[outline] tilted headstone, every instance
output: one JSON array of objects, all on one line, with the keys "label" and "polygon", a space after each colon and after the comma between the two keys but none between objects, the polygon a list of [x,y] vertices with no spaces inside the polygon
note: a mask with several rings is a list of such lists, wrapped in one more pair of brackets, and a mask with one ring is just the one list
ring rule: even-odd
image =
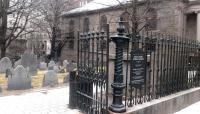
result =
[{"label": "tilted headstone", "polygon": [[12,68],[12,64],[11,60],[7,57],[5,57],[1,59],[0,62],[0,72],[2,73],[6,73],[7,68],[8,69],[11,69]]},{"label": "tilted headstone", "polygon": [[21,65],[21,59],[20,59],[14,63],[14,68],[15,68],[19,65]]},{"label": "tilted headstone", "polygon": [[50,61],[48,65],[48,68],[53,67],[56,65],[54,61]]},{"label": "tilted headstone", "polygon": [[69,72],[75,70],[77,68],[77,64],[75,63],[70,62],[66,67],[66,70]]},{"label": "tilted headstone", "polygon": [[43,62],[40,62],[40,70],[46,70],[47,68],[47,63]]},{"label": "tilted headstone", "polygon": [[53,70],[57,73],[59,73],[60,69],[59,70],[59,65],[58,67],[57,65],[53,67]]},{"label": "tilted headstone", "polygon": [[54,86],[58,84],[58,78],[56,72],[53,70],[48,70],[44,75],[42,86],[44,87],[47,86]]},{"label": "tilted headstone", "polygon": [[12,75],[9,75],[8,78],[8,90],[17,90],[30,89],[31,87],[31,78],[29,74],[28,76],[28,71],[29,73],[28,69],[25,69],[22,65],[18,65],[14,70],[12,73]]},{"label": "tilted headstone", "polygon": [[69,63],[68,60],[64,60],[63,63],[63,67],[66,68],[66,67]]},{"label": "tilted headstone", "polygon": [[28,68],[29,66],[29,74],[32,76],[37,74],[37,65],[38,67],[37,60],[37,56],[32,53],[26,51],[22,56],[21,63],[25,68]]}]

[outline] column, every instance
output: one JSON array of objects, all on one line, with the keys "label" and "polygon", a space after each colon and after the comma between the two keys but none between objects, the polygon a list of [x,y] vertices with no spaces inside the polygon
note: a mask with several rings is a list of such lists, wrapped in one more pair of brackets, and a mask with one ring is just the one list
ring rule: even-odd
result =
[{"label": "column", "polygon": [[197,41],[199,41],[200,43],[200,12],[198,10],[197,15]]}]

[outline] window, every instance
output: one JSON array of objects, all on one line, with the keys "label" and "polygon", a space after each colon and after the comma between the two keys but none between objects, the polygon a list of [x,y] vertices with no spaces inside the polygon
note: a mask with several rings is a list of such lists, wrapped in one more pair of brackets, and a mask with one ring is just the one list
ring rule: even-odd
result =
[{"label": "window", "polygon": [[146,23],[147,25],[146,29],[149,30],[156,30],[157,28],[157,12],[154,8],[150,8],[148,11],[146,19]]},{"label": "window", "polygon": [[107,22],[107,18],[104,14],[102,17],[101,15],[100,24],[100,30],[102,30],[106,31],[107,29],[107,25],[106,27]]},{"label": "window", "polygon": [[69,25],[69,36],[70,38],[74,37],[74,21],[72,20],[70,20]]},{"label": "window", "polygon": [[69,43],[69,49],[74,49],[74,40],[70,40]]},{"label": "window", "polygon": [[125,32],[128,33],[129,33],[129,26],[130,14],[127,12],[123,12],[125,13],[122,13],[120,17],[122,20],[123,21],[124,21],[125,28]]},{"label": "window", "polygon": [[83,24],[83,32],[89,32],[89,18],[85,18]]}]

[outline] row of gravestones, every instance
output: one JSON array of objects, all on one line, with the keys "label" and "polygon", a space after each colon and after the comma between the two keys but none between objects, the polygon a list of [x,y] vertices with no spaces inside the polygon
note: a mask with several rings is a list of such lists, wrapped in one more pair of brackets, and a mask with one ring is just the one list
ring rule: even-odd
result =
[{"label": "row of gravestones", "polygon": [[[31,83],[31,77],[29,73],[28,74],[29,70],[28,68],[24,68],[22,65],[18,65],[13,71],[12,70],[8,76],[8,90],[17,90],[28,89],[32,88]],[[44,75],[42,85],[43,87],[48,86],[54,86],[58,84],[58,82],[57,73],[53,70],[47,70],[45,74]]]},{"label": "row of gravestones", "polygon": [[[59,70],[61,73],[65,72],[61,70],[64,70],[60,68],[62,67],[58,67],[60,66],[58,65],[53,61],[50,61],[48,65],[46,65],[48,64],[44,62],[40,62],[39,69],[42,70],[46,70],[47,68],[51,70],[55,70],[58,74]],[[68,73],[69,72],[73,70],[76,69],[77,65],[78,64],[71,62],[66,61],[68,60],[64,60],[63,63],[63,67],[62,68],[67,69]]]},{"label": "row of gravestones", "polygon": [[29,74],[32,75],[36,75],[37,73],[37,56],[31,53],[27,52],[26,52],[22,55],[21,59],[15,62],[14,65],[12,64],[11,60],[7,57],[2,58],[0,61],[0,73],[6,73],[7,70],[11,70],[13,66],[15,69],[18,65],[22,65],[24,67],[29,69]]},{"label": "row of gravestones", "polygon": [[[8,75],[8,90],[15,90],[28,89],[32,88],[31,83],[31,75],[29,73],[29,68],[25,68],[21,65],[18,65],[14,70],[10,70],[9,74]],[[43,87],[48,86],[54,86],[58,84],[58,82],[57,71],[54,69],[48,69],[45,73],[43,79],[42,85]],[[72,70],[76,67],[76,64],[74,63],[70,63],[72,64],[68,64],[69,69]],[[65,76],[64,83],[68,82],[69,78],[69,73],[68,76]],[[48,68],[52,68],[54,64],[52,63],[54,62],[50,62],[50,67]]]}]

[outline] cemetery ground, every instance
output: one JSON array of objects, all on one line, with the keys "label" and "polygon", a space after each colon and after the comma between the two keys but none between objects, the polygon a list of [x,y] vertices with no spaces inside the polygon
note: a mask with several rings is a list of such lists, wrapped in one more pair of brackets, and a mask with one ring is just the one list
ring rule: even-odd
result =
[{"label": "cemetery ground", "polygon": [[57,74],[58,80],[58,85],[54,86],[52,86],[42,87],[43,78],[46,71],[44,70],[38,70],[38,71],[37,75],[31,77],[32,88],[31,89],[21,90],[8,90],[7,87],[8,78],[6,78],[5,74],[0,74],[0,85],[2,88],[2,93],[0,93],[0,110],[1,110],[0,114],[67,114],[65,113],[74,114],[80,114],[79,110],[74,109],[70,109],[68,106],[69,102],[69,87],[68,83],[64,83],[64,78],[69,75],[67,74],[69,73],[59,73]]},{"label": "cemetery ground", "polygon": [[[20,94],[26,92],[27,92],[41,88],[42,88],[42,83],[44,75],[46,71],[44,70],[38,70],[37,75],[35,76],[31,76],[32,80],[31,78],[32,82],[31,80],[32,87],[31,89],[23,90],[8,90],[7,88],[8,78],[6,78],[5,73],[1,74],[3,73],[0,74],[0,87],[2,87],[2,91],[1,96],[11,95],[16,94]],[[64,84],[64,77],[67,76],[67,73],[58,73],[57,75],[59,84],[56,86],[63,86]],[[50,88],[49,86],[48,88]]]}]

